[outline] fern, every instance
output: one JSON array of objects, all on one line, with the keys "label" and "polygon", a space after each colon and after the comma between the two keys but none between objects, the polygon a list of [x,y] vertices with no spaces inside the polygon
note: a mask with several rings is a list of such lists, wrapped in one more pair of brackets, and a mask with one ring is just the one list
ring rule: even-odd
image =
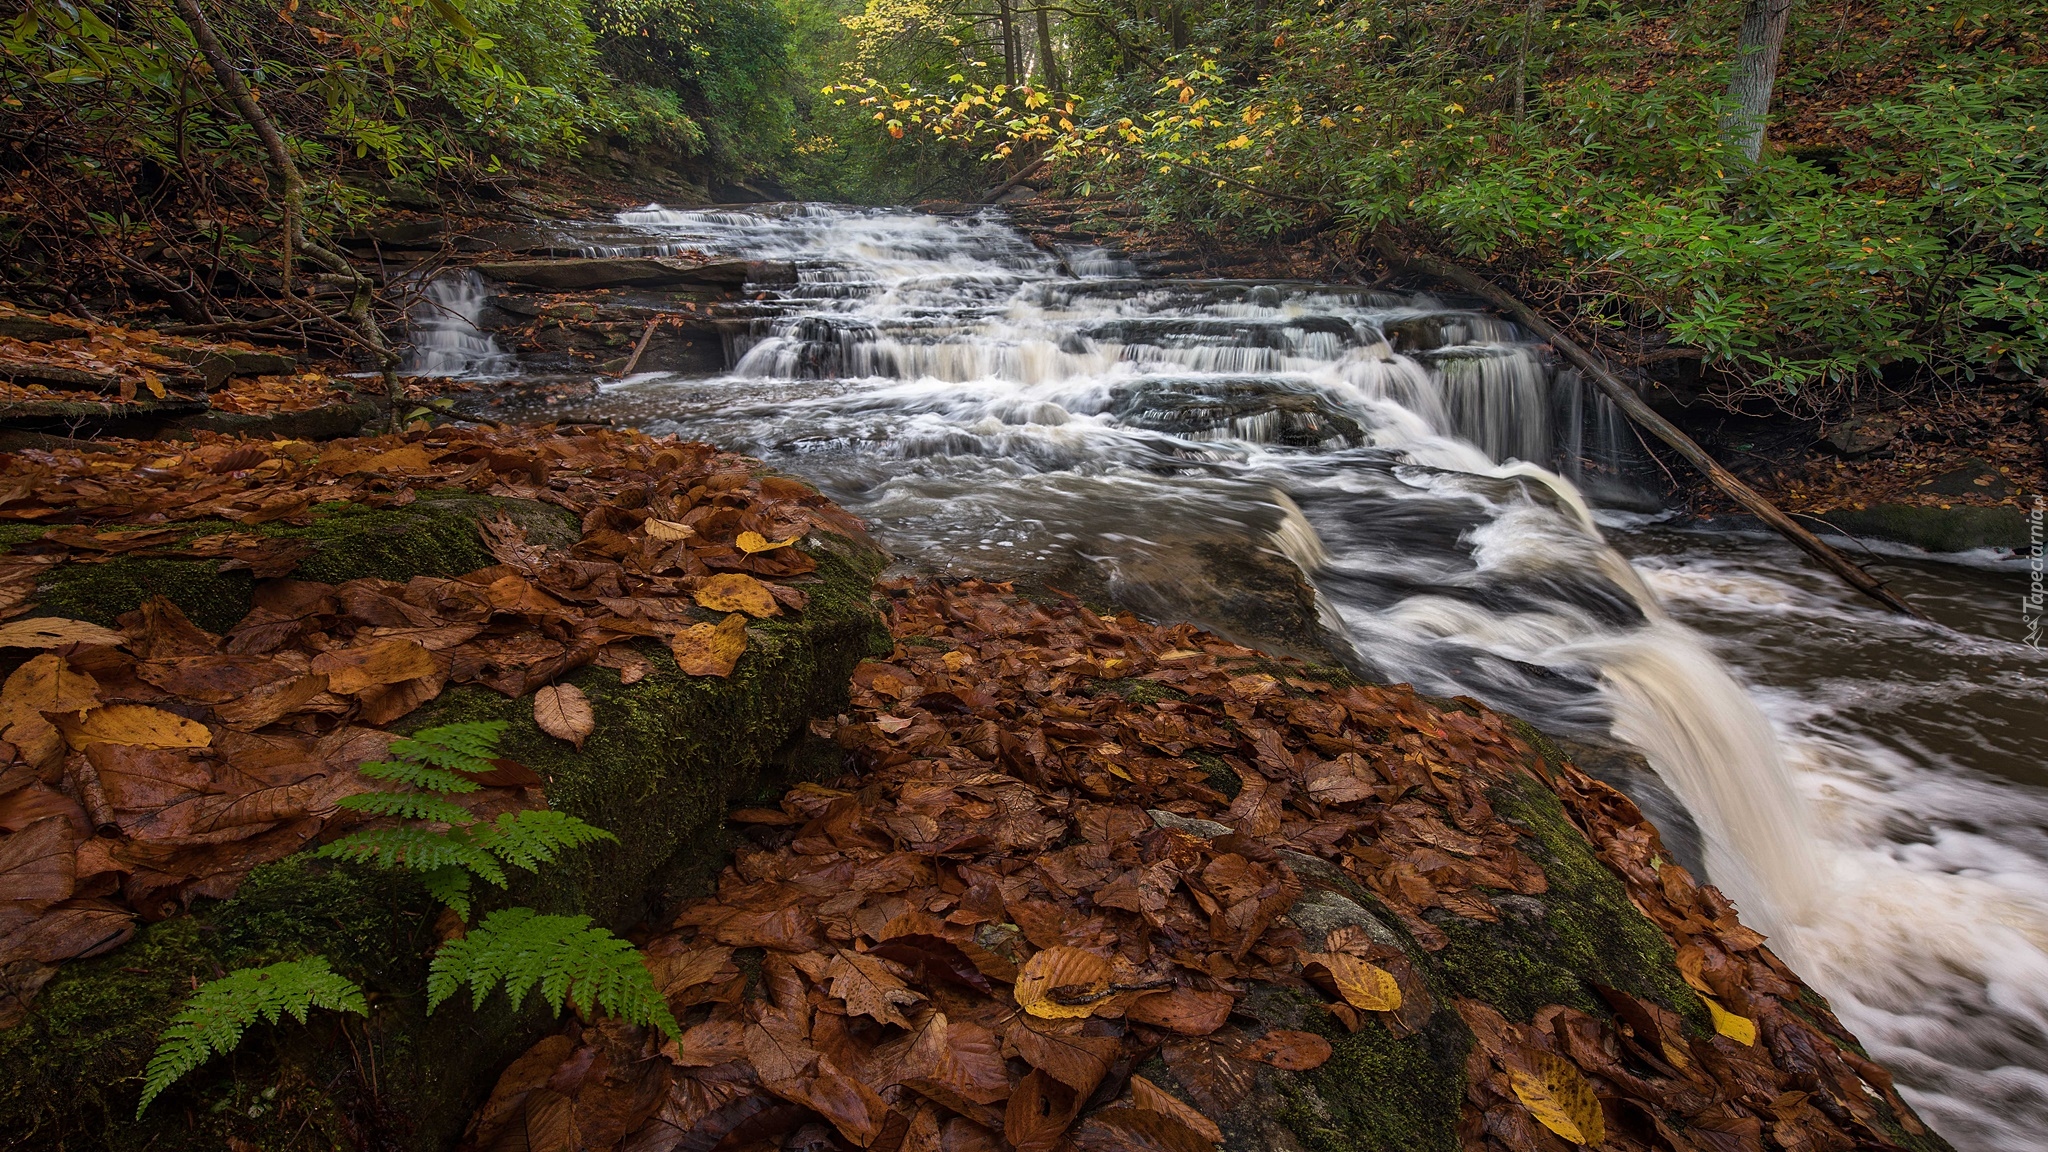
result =
[{"label": "fern", "polygon": [[454,724],[425,729],[391,743],[390,752],[393,756],[426,763],[448,770],[476,775],[486,774],[494,770],[491,761],[497,754],[496,742],[501,739],[507,725],[503,720]]},{"label": "fern", "polygon": [[287,1013],[303,1024],[311,1007],[368,1015],[363,989],[331,969],[325,957],[314,957],[237,971],[199,987],[162,1033],[157,1050],[146,1068],[142,1094],[136,1113],[138,1120],[149,1104],[169,1085],[204,1062],[212,1053],[224,1054],[238,1045],[247,1027],[260,1020],[275,1024]]},{"label": "fern", "polygon": [[453,771],[433,767],[413,761],[367,761],[358,768],[362,774],[373,779],[405,784],[421,791],[449,794],[474,792],[480,789],[481,785]]},{"label": "fern", "polygon": [[507,887],[507,876],[495,857],[472,842],[461,830],[439,833],[415,826],[358,831],[319,848],[317,856],[375,863],[384,867],[403,867],[429,873],[450,867],[459,867],[500,888]]},{"label": "fern", "polygon": [[571,815],[551,810],[532,810],[501,815],[490,824],[476,824],[466,830],[471,842],[516,867],[537,872],[543,864],[553,863],[562,850],[600,841],[618,842],[615,835]]},{"label": "fern", "polygon": [[472,907],[469,892],[472,873],[461,865],[448,865],[425,872],[421,880],[431,895],[456,913],[459,918],[466,922]]},{"label": "fern", "polygon": [[494,911],[467,934],[444,945],[433,957],[428,978],[429,1012],[467,985],[477,1008],[500,984],[516,1010],[536,986],[550,1007],[558,1013],[566,1001],[587,1012],[601,1011],[634,1023],[656,1026],[673,1038],[680,1030],[635,946],[602,928],[591,927],[590,917],[542,915],[527,907]]},{"label": "fern", "polygon": [[420,793],[398,793],[377,792],[352,795],[337,801],[340,807],[367,814],[437,822],[461,826],[474,822],[476,816],[460,806],[439,796]]}]

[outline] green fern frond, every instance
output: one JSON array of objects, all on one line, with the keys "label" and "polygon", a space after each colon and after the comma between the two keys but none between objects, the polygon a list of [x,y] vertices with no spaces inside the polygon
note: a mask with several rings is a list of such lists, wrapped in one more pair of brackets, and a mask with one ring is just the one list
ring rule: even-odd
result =
[{"label": "green fern frond", "polygon": [[424,873],[422,880],[431,895],[456,913],[462,920],[467,921],[472,907],[469,896],[471,872],[459,865],[450,865]]},{"label": "green fern frond", "polygon": [[501,984],[516,1010],[537,984],[548,1006],[559,1013],[565,1002],[592,1013],[600,1011],[638,1024],[658,1026],[667,1036],[676,1037],[680,1030],[634,945],[601,928],[592,927],[590,917],[542,915],[527,907],[495,911],[462,937],[444,944],[433,958],[428,975],[429,1011],[467,986],[477,1007]]},{"label": "green fern frond", "polygon": [[216,1053],[224,1054],[238,1045],[247,1027],[260,1020],[275,1024],[287,1013],[303,1024],[311,1007],[368,1015],[363,989],[330,969],[325,957],[314,957],[237,971],[199,987],[162,1032],[157,1049],[146,1068],[137,1118],[164,1089]]},{"label": "green fern frond", "polygon": [[412,761],[367,761],[358,768],[362,774],[373,779],[408,785],[423,792],[447,793],[467,793],[479,790],[481,785],[458,773]]},{"label": "green fern frond", "polygon": [[497,756],[497,744],[508,725],[503,720],[445,725],[419,730],[410,737],[394,741],[390,747],[391,756],[423,762],[445,769],[477,775],[493,771],[490,761]]},{"label": "green fern frond", "polygon": [[339,807],[372,815],[438,822],[463,827],[475,821],[475,816],[461,806],[437,796],[418,793],[393,793],[380,792],[355,794],[337,801]]},{"label": "green fern frond", "polygon": [[403,866],[420,872],[432,872],[451,866],[461,867],[500,888],[507,887],[506,874],[496,858],[476,845],[461,830],[439,834],[416,826],[359,831],[319,848],[317,856],[325,858],[372,862],[384,867]]},{"label": "green fern frond", "polygon": [[563,850],[598,841],[618,842],[615,835],[570,815],[552,810],[535,810],[503,814],[490,823],[473,825],[468,830],[472,843],[494,854],[509,864],[531,871],[538,871],[542,865],[554,862]]}]

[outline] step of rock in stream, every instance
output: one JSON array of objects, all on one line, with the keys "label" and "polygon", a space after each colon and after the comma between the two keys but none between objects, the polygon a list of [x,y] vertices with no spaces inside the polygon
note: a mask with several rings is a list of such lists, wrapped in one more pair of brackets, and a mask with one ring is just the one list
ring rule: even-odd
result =
[{"label": "step of rock in stream", "polygon": [[[2021,828],[1948,857],[1926,846],[1957,841],[1938,812],[1895,834],[1865,823],[1892,807],[1813,798],[1855,771],[1767,694],[1778,729],[1726,663],[1742,646],[1708,644],[1666,612],[1658,592],[1606,539],[1622,521],[1588,507],[1655,507],[1626,477],[1621,425],[1610,408],[1495,317],[1354,286],[1151,279],[1113,253],[1041,250],[994,213],[941,219],[907,212],[783,204],[760,210],[633,211],[587,227],[590,257],[688,254],[793,264],[796,282],[753,284],[691,310],[724,362],[676,361],[545,413],[698,436],[804,476],[871,523],[905,568],[1058,588],[1440,694],[1469,694],[1562,735],[1646,752],[1654,777],[1620,758],[1608,774],[1680,841],[1696,821],[1707,872],[1899,1073],[1909,1098],[1963,1148],[2048,1148],[2047,982],[2048,944],[2048,848]],[[1966,809],[1996,808],[1994,786],[1958,769]],[[1999,921],[1998,944],[1957,939],[1957,915]],[[2007,685],[2048,683],[2038,659],[1996,672]],[[2035,722],[2016,754],[2048,759],[2048,733]],[[502,286],[479,313],[517,311],[519,287]],[[1970,886],[1957,873],[2004,867],[2010,882]],[[1930,637],[1888,625],[1883,644],[1918,645]],[[1916,772],[1945,772],[1947,749],[1923,752]],[[1826,662],[1884,658],[1838,642]],[[487,346],[476,367],[507,374],[499,349]],[[1911,658],[1875,678],[1914,677]],[[1931,628],[1966,651],[1977,639]]]}]

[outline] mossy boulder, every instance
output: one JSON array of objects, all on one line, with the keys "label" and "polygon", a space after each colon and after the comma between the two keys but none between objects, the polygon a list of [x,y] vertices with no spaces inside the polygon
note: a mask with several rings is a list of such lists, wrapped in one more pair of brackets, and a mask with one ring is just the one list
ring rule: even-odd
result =
[{"label": "mossy boulder", "polygon": [[[233,898],[142,929],[132,941],[106,956],[68,965],[42,990],[26,1023],[0,1034],[0,1128],[10,1149],[448,1148],[499,1072],[553,1022],[537,999],[515,1013],[500,995],[476,1011],[455,1000],[426,1016],[423,976],[440,909],[408,875],[310,860],[302,855],[256,870]],[[536,728],[531,703],[472,686],[455,687],[401,722],[407,729],[460,720],[504,719],[510,726],[501,749],[543,776],[551,805],[612,831],[620,843],[580,850],[542,875],[523,874],[478,912],[509,903],[589,916],[622,932],[667,908],[724,863],[723,815],[730,805],[777,795],[816,758],[836,767],[837,751],[808,734],[807,720],[842,709],[853,665],[889,644],[868,592],[887,558],[870,544],[813,534],[817,572],[797,583],[811,595],[804,613],[754,623],[746,653],[729,679],[684,676],[662,644],[640,642],[654,673],[627,687],[615,671],[588,666],[566,677],[592,700],[598,725],[580,751]],[[575,518],[546,504],[454,494],[382,511],[344,505],[319,508],[310,526],[263,528],[313,545],[292,576],[333,582],[364,576],[456,575],[492,564],[475,524],[501,512],[522,523],[534,542],[567,543],[579,535]],[[165,1023],[195,986],[235,967],[319,953],[371,992],[369,1019],[317,1013],[309,1026],[258,1027],[232,1056],[216,1059],[165,1093],[138,1122],[139,1076]],[[246,572],[218,573],[219,561],[122,556],[104,564],[65,564],[43,582],[40,603],[48,611],[109,624],[153,595],[166,594],[200,626],[223,630],[246,613],[254,583]],[[195,534],[228,528],[195,524]]]},{"label": "mossy boulder", "polygon": [[[1252,1087],[1222,1120],[1227,1150],[1305,1149],[1314,1152],[1456,1152],[1472,1036],[1453,1006],[1455,998],[1485,1001],[1517,1023],[1527,1023],[1546,1005],[1563,1004],[1597,1012],[1595,985],[1606,985],[1671,1008],[1700,1036],[1712,1031],[1704,1009],[1680,978],[1666,935],[1632,904],[1619,877],[1601,862],[1552,792],[1532,777],[1518,777],[1488,792],[1497,812],[1522,833],[1521,848],[1544,867],[1551,889],[1542,898],[1497,894],[1502,919],[1492,924],[1433,911],[1425,917],[1449,942],[1435,952],[1421,947],[1379,898],[1316,857],[1289,852],[1284,857],[1305,888],[1287,916],[1313,942],[1337,927],[1355,926],[1402,952],[1427,987],[1435,1008],[1419,1030],[1402,1037],[1370,1017],[1357,1032],[1348,1032],[1317,1000],[1281,987],[1261,986],[1239,1003],[1237,1011],[1267,1028],[1315,1032],[1332,1044],[1332,1059],[1313,1071],[1297,1073],[1256,1065]],[[1186,1091],[1167,1060],[1155,1060],[1142,1072],[1157,1083]],[[1187,832],[1196,821],[1172,823]]]}]

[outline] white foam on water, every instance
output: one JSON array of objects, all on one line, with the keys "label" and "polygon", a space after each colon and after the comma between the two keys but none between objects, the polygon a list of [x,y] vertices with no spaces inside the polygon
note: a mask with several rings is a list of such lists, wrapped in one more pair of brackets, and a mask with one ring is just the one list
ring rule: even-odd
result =
[{"label": "white foam on water", "polygon": [[426,287],[410,314],[410,344],[399,370],[402,375],[451,376],[502,376],[516,368],[516,359],[499,346],[494,338],[476,325],[489,294],[481,276],[473,270],[464,269],[436,276]]},{"label": "white foam on water", "polygon": [[[1747,563],[1667,556],[1644,567],[1650,583],[1679,611],[1715,631],[1720,654],[1780,683],[1748,692],[1773,727],[1787,773],[1808,809],[1823,880],[1816,899],[1782,925],[1774,946],[1818,988],[1875,1057],[1898,1073],[1906,1097],[1960,1149],[2048,1149],[2048,793],[1983,772],[1969,761],[1997,764],[2031,748],[2033,760],[2015,767],[2038,772],[2047,743],[2040,730],[2006,732],[1994,745],[1972,750],[1969,738],[1937,742],[1899,718],[1935,717],[1935,725],[1976,726],[1962,702],[1972,694],[2025,692],[2038,701],[2048,682],[2048,659],[2019,643],[1968,631],[1901,622],[1792,572],[1772,547],[1751,545]],[[1925,666],[1910,673],[1887,661],[1856,661],[1855,649],[1895,645],[1920,654]],[[1792,631],[1807,637],[1806,667],[1775,668],[1765,654]]]},{"label": "white foam on water", "polygon": [[653,378],[608,386],[595,404],[614,417],[709,439],[808,476],[872,524],[898,553],[932,570],[1065,572],[1092,565],[1116,586],[1167,591],[1187,559],[1175,542],[1238,543],[1289,558],[1315,578],[1318,613],[1372,672],[1436,693],[1469,693],[1563,733],[1617,736],[1642,750],[1699,823],[1712,879],[1835,1006],[1959,1148],[2048,1148],[2048,792],[1994,780],[1983,765],[2042,754],[2048,732],[2010,738],[1954,723],[1933,732],[1891,732],[1866,701],[1903,716],[1956,697],[1990,717],[2018,698],[2038,702],[2044,678],[1993,640],[1886,620],[1769,566],[1704,559],[1696,548],[1631,567],[1596,526],[1638,522],[1590,511],[1577,486],[1581,449],[1612,452],[1621,439],[1614,414],[1497,319],[1352,287],[1136,280],[1116,258],[1045,254],[991,213],[965,219],[804,205],[765,211],[678,212],[652,207],[619,217],[656,247],[796,262],[799,284],[774,290],[777,313],[742,341],[736,369],[713,379]]}]

